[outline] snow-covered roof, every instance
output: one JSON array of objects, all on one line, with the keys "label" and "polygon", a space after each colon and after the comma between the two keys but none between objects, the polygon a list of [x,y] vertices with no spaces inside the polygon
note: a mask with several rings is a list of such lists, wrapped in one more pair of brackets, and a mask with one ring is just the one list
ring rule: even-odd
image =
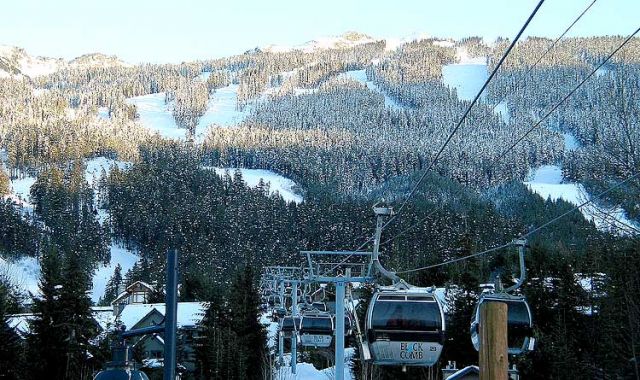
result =
[{"label": "snow-covered roof", "polygon": [[447,380],[454,380],[460,378],[461,378],[466,375],[473,373],[475,373],[479,374],[479,367],[474,365],[471,365],[459,370],[448,377],[447,376]]},{"label": "snow-covered roof", "polygon": [[7,323],[10,328],[15,329],[17,333],[23,336],[29,334],[30,330],[29,323],[35,318],[35,314],[31,313],[25,313],[23,314],[16,314],[10,315],[7,319]]},{"label": "snow-covered roof", "polygon": [[[138,323],[154,310],[164,316],[166,311],[165,303],[157,303],[153,304],[130,304],[125,306],[119,317],[120,320],[129,330]],[[201,321],[208,306],[208,303],[194,302],[178,302],[177,319],[177,327],[181,328],[194,326]]]},{"label": "snow-covered roof", "polygon": [[[30,333],[30,323],[36,318],[36,314],[32,313],[23,313],[21,314],[13,314],[8,316],[7,321],[9,327],[16,330],[21,335],[26,335]],[[103,331],[104,331],[114,326],[114,322],[113,309],[109,306],[96,306],[92,307],[91,306],[93,318]]]}]

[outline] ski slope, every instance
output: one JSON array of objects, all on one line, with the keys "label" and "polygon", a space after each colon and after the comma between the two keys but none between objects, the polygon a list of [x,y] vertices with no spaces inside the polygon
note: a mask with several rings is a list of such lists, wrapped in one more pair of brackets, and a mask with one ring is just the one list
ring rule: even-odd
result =
[{"label": "ski slope", "polygon": [[[240,168],[243,180],[248,187],[257,187],[261,178],[264,183],[269,183],[270,187],[270,193],[277,193],[287,202],[294,202],[299,204],[303,201],[303,197],[296,193],[295,189],[297,186],[294,181],[269,170],[257,169],[248,169]],[[235,168],[225,168],[203,167],[206,169],[214,170],[220,177],[224,177],[228,173],[232,176],[235,171],[239,169]]]},{"label": "ski slope", "polygon": [[[561,199],[577,206],[591,199],[583,185],[579,183],[565,183],[564,180],[561,167],[556,165],[544,165],[532,171],[529,175],[530,179],[524,183],[531,191],[539,195],[544,199],[556,200]],[[608,231],[615,234],[623,235],[636,233],[635,229],[640,228],[633,222],[628,219],[622,209],[618,207],[604,207],[591,203],[579,209],[587,220],[593,221],[597,228],[603,231]]]},{"label": "ski slope", "polygon": [[91,298],[93,302],[97,302],[104,294],[107,283],[113,274],[117,264],[121,264],[123,278],[127,271],[131,269],[135,263],[139,260],[139,256],[133,252],[115,244],[110,244],[110,250],[111,258],[108,265],[100,265],[95,271],[92,280]]},{"label": "ski slope", "polygon": [[11,262],[0,257],[0,275],[4,275],[16,286],[21,290],[27,293],[37,294],[39,291],[40,264],[37,258],[24,256],[19,259]]},{"label": "ski slope", "polygon": [[[471,101],[476,95],[488,77],[487,61],[487,57],[471,57],[465,47],[456,47],[456,63],[445,65],[442,68],[442,82],[451,89],[456,89],[458,98],[462,100]],[[483,93],[481,99],[487,95]]]},{"label": "ski slope", "polygon": [[33,213],[33,206],[30,201],[30,192],[31,188],[34,184],[36,182],[36,178],[25,174],[25,175],[20,177],[16,179],[11,179],[11,192],[8,197],[15,203],[22,207],[25,212],[29,213]]},{"label": "ski slope", "polygon": [[173,116],[169,104],[165,104],[165,92],[158,93],[145,95],[129,98],[126,100],[127,104],[135,105],[139,116],[139,122],[146,128],[152,131],[158,132],[161,136],[169,139],[186,140],[186,130],[178,127]]},{"label": "ski slope", "polygon": [[397,101],[390,97],[372,81],[368,80],[366,73],[366,70],[352,70],[341,74],[337,77],[342,78],[347,78],[361,83],[365,85],[368,89],[372,91],[380,94],[384,96],[385,107],[393,109],[398,110],[402,109],[402,107]]},{"label": "ski slope", "polygon": [[[459,99],[467,101],[472,101],[488,77],[487,64],[469,63],[457,63],[442,66],[442,82],[451,89],[455,89]],[[483,93],[482,97],[483,99],[487,96]]]},{"label": "ski slope", "polygon": [[[109,248],[110,250],[110,262],[106,265],[100,264],[94,273],[92,280],[91,299],[96,303],[103,296],[106,288],[106,284],[113,274],[118,263],[122,268],[123,277],[130,268],[139,260],[139,256],[133,252],[116,244],[111,244]],[[132,163],[101,157],[96,157],[86,161],[85,178],[88,184],[96,191],[98,190],[98,182],[103,173],[107,176],[112,168],[117,167],[122,170],[127,169]],[[109,217],[108,212],[102,209],[98,209],[98,219],[101,224]]]},{"label": "ski slope", "polygon": [[[195,129],[195,139],[200,142],[204,139],[207,130],[211,125],[227,127],[236,125],[242,122],[249,113],[251,108],[249,104],[242,109],[237,109],[237,100],[239,85],[232,84],[218,89],[210,96],[205,113],[201,116]],[[139,121],[145,128],[159,133],[163,138],[185,141],[188,130],[178,127],[173,116],[171,103],[165,103],[165,92],[127,98],[126,103],[135,105],[139,116]],[[207,73],[203,73],[200,77],[205,78]],[[102,112],[99,116],[104,117]]]},{"label": "ski slope", "polygon": [[[139,258],[135,253],[115,244],[110,244],[111,259],[108,265],[101,265],[96,269],[92,281],[91,299],[96,303],[104,293],[106,284],[112,275],[117,264],[121,264],[123,276],[130,269]],[[0,273],[7,273],[12,282],[25,291],[35,294],[39,292],[38,285],[40,270],[40,264],[37,258],[25,257],[10,263],[0,257]],[[131,163],[101,157],[97,157],[86,161],[85,179],[92,188],[96,191],[99,178],[103,171],[108,175],[109,171],[115,166],[125,170]],[[30,189],[36,181],[35,177],[27,176],[22,178],[11,181],[12,192],[10,196],[15,202],[21,205],[28,212],[33,212],[33,206],[29,201]],[[109,216],[104,210],[99,210],[99,219],[101,223]]]},{"label": "ski slope", "polygon": [[213,125],[218,126],[227,127],[236,125],[242,122],[249,113],[251,108],[248,104],[241,110],[237,108],[237,98],[239,86],[236,83],[231,85],[218,89],[210,96],[206,111],[200,119],[196,127],[196,141],[202,142],[209,127]]}]

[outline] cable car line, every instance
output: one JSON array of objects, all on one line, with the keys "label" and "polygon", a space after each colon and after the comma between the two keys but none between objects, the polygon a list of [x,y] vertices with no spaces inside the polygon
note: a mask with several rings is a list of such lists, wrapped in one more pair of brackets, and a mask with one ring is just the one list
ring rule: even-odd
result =
[{"label": "cable car line", "polygon": [[[410,200],[426,177],[429,172],[437,162],[446,147],[450,142],[459,129],[485,89],[494,77],[501,66],[517,43],[529,24],[532,20],[545,0],[540,0],[521,28],[516,36],[497,64],[462,116],[439,150],[434,158],[419,179],[394,215],[385,223],[384,228],[394,221],[399,214],[403,211],[409,200]],[[374,239],[370,238],[357,249],[355,250],[358,251],[361,249]]]},{"label": "cable car line", "polygon": [[395,220],[400,213],[401,213],[408,202],[418,189],[431,169],[435,166],[441,155],[454,136],[460,128],[473,107],[477,102],[484,90],[495,76],[499,69],[519,40],[521,36],[538,11],[541,6],[544,2],[544,0],[540,0],[539,2],[522,27],[489,76],[483,85],[469,105],[466,110],[437,153],[408,195],[396,212],[394,216],[388,220],[384,226],[385,227]]},{"label": "cable car line", "polygon": [[[507,96],[510,92],[509,90],[510,88],[517,89],[522,82],[525,82],[533,70],[546,56],[557,44],[578,22],[592,7],[596,2],[598,0],[593,0],[577,17],[564,31],[564,32],[555,39],[552,43],[540,56],[527,70],[518,80],[514,85],[507,89],[504,94],[499,101],[496,101],[491,113],[495,111],[499,104],[506,100]],[[484,120],[488,114],[483,114],[485,115],[480,120]]]},{"label": "cable car line", "polygon": [[538,121],[508,148],[496,157],[494,161],[494,165],[503,158],[519,143],[523,140],[535,129],[540,125],[557,109],[565,102],[589,79],[605,64],[621,49],[640,31],[640,27],[639,27],[631,34],[613,51],[608,55],[604,61],[591,71],[589,75],[582,79],[582,81],[575,87],[556,104]]},{"label": "cable car line", "polygon": [[[539,126],[556,110],[565,102],[589,79],[604,65],[640,31],[640,27],[639,27],[631,34],[614,50],[608,55],[604,61],[591,71],[589,75],[585,78],[557,103],[539,120],[521,136],[507,149],[498,155],[493,161],[493,164],[488,168],[492,169],[518,144],[522,141],[535,129]],[[415,227],[415,225],[409,228],[409,229]],[[474,255],[468,258],[476,257]],[[392,239],[396,239],[395,235]]]},{"label": "cable car line", "polygon": [[[640,172],[635,174],[607,189],[579,205],[552,219],[518,238],[519,239],[526,239],[535,233],[545,228],[572,213],[578,210],[597,199],[598,199],[633,179],[640,177]],[[508,247],[513,245],[513,242],[509,242],[486,250],[458,258],[431,265],[404,271],[399,271],[395,274],[402,274],[411,273],[424,270],[431,269],[450,264],[488,254]]]}]

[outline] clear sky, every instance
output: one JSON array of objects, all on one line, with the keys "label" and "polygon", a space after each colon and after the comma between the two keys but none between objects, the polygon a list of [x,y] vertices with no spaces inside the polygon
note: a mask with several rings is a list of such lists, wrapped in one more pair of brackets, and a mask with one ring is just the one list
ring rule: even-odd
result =
[{"label": "clear sky", "polygon": [[[539,0],[319,0],[186,0],[174,1],[150,0],[10,0],[0,5],[0,44],[13,45],[25,48],[31,54],[70,59],[85,53],[98,52],[116,55],[128,62],[177,62],[233,55],[255,47],[271,44],[298,45],[317,37],[338,35],[348,31],[357,31],[376,37],[402,37],[423,33],[433,36],[459,38],[475,34],[493,40],[498,36],[513,37]],[[569,35],[627,35],[640,25],[640,0],[598,0],[591,10]],[[546,0],[528,30],[528,35],[555,37],[561,33],[592,0]]]}]

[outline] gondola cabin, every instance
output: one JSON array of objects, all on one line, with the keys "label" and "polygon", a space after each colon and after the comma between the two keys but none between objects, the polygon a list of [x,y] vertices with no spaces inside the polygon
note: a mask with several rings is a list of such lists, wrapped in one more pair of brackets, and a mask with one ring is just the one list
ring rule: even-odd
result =
[{"label": "gondola cabin", "polygon": [[440,359],[445,337],[445,319],[441,303],[433,293],[424,289],[411,288],[407,290],[396,289],[390,290],[380,290],[374,293],[367,312],[366,325],[367,340],[372,357],[373,364],[380,365],[415,366],[432,366]]},{"label": "gondola cabin", "polygon": [[331,346],[335,328],[333,317],[327,313],[304,313],[302,319],[300,326],[300,340],[302,345],[306,347],[326,348]]},{"label": "gondola cabin", "polygon": [[326,312],[328,311],[327,306],[324,302],[313,302],[311,306],[311,308],[321,312]]},{"label": "gondola cabin", "polygon": [[300,317],[295,317],[288,315],[280,320],[280,330],[283,335],[287,336],[291,336],[294,331],[299,331],[302,318]]},{"label": "gondola cabin", "polygon": [[508,308],[507,321],[507,329],[508,351],[509,355],[518,355],[534,350],[535,340],[532,336],[533,324],[531,310],[524,296],[515,296],[504,293],[497,293],[495,294],[486,294],[481,296],[476,307],[471,325],[471,336],[472,342],[476,350],[479,350],[480,343],[479,334],[480,312],[480,306],[485,302],[501,302],[506,303]]}]

